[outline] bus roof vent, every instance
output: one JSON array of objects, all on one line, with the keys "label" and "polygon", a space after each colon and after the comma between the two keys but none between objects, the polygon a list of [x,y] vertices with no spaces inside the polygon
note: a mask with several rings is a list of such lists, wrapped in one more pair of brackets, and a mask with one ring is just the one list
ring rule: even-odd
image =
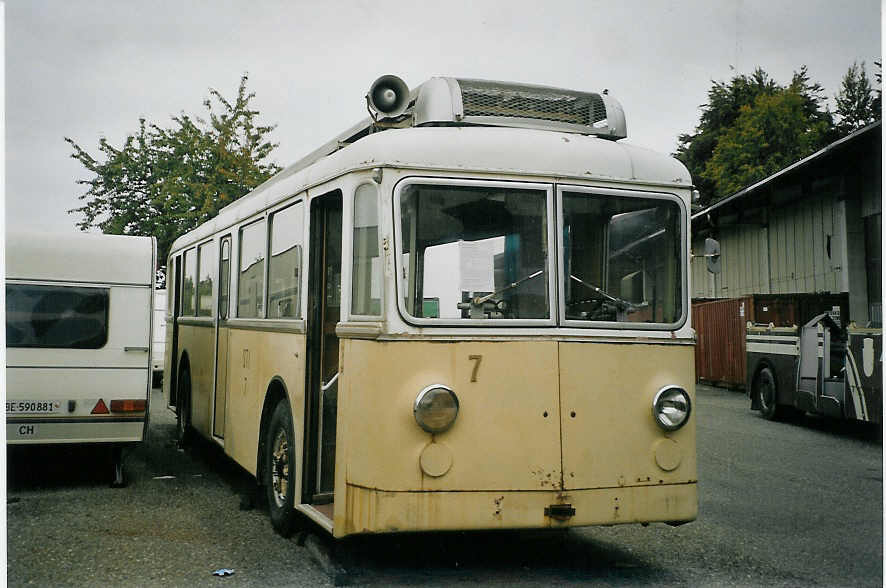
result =
[{"label": "bus roof vent", "polygon": [[434,77],[411,90],[399,77],[386,75],[377,79],[371,86],[365,97],[370,116],[345,131],[269,179],[266,184],[274,183],[371,134],[388,129],[415,126],[507,126],[595,135],[616,141],[627,136],[624,112],[620,104],[605,91],[599,94],[525,84],[446,77]]},{"label": "bus roof vent", "polygon": [[539,128],[598,135],[606,138],[619,139],[626,137],[626,125],[623,111],[619,103],[607,95],[523,84],[458,78],[433,78],[418,88],[414,108],[415,126],[434,124],[469,124]]}]

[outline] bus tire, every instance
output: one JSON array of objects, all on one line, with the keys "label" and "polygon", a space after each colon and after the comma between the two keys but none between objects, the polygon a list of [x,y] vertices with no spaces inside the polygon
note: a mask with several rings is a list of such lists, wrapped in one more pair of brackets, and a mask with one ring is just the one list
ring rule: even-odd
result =
[{"label": "bus tire", "polygon": [[295,452],[292,421],[288,402],[281,400],[274,409],[268,427],[265,444],[264,465],[264,485],[266,489],[271,523],[275,531],[283,537],[290,537],[296,527],[296,513],[294,508]]},{"label": "bus tire", "polygon": [[177,389],[177,430],[178,444],[179,448],[187,447],[190,443],[192,431],[191,420],[191,380],[188,367],[185,367],[180,373]]},{"label": "bus tire", "polygon": [[778,405],[777,386],[774,374],[769,367],[764,367],[757,375],[754,381],[754,388],[757,398],[761,415],[768,420],[778,420],[784,416],[784,412],[782,407]]}]

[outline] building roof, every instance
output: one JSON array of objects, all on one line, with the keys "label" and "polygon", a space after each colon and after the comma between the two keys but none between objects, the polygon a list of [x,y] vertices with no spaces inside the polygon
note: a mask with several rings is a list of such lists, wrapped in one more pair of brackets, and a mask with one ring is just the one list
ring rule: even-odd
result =
[{"label": "building roof", "polygon": [[760,193],[780,179],[790,174],[807,169],[813,165],[818,165],[838,152],[867,139],[874,140],[874,135],[880,132],[881,121],[879,120],[830,144],[808,156],[749,186],[731,195],[724,198],[692,215],[692,220],[709,218],[711,214],[721,210],[730,209],[740,205],[743,206],[745,200],[754,195]]}]

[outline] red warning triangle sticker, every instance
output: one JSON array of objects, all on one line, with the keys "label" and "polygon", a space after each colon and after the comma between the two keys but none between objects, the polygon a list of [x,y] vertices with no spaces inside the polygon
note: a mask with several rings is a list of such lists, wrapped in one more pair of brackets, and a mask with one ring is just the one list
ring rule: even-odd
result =
[{"label": "red warning triangle sticker", "polygon": [[109,414],[109,411],[106,405],[102,399],[99,399],[95,406],[91,412],[91,414]]}]

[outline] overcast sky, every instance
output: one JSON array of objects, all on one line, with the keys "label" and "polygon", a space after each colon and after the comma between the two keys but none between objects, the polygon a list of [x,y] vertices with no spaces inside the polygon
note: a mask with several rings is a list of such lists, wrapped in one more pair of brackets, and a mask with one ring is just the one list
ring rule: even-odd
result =
[{"label": "overcast sky", "polygon": [[263,123],[276,123],[274,160],[286,166],[365,116],[365,91],[377,76],[393,72],[413,87],[435,74],[525,82],[591,91],[607,89],[624,105],[630,142],[672,153],[678,134],[693,130],[712,80],[723,80],[760,66],[783,84],[803,63],[831,97],[838,91],[841,77],[852,62],[865,60],[870,74],[881,53],[880,3],[876,0],[834,0],[603,1],[367,1],[281,2],[259,1],[53,1],[13,0],[6,2],[6,220],[8,225],[39,225],[50,230],[73,231],[78,216],[67,214],[84,190],[74,182],[88,177],[62,138],[69,136],[95,156],[101,135],[117,146],[137,128],[139,116],[167,127],[170,116],[183,112],[199,114],[210,86],[231,97],[245,71]]}]

